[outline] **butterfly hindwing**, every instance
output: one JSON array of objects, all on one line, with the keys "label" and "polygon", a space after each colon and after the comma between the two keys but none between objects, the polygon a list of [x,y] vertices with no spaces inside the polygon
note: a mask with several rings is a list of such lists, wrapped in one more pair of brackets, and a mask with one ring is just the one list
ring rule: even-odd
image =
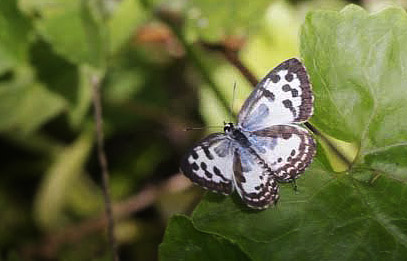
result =
[{"label": "butterfly hindwing", "polygon": [[233,174],[233,152],[231,142],[224,133],[216,133],[210,135],[200,142],[186,154],[181,163],[181,171],[194,182],[203,187],[213,191],[225,194],[230,194],[233,190],[232,176]]},{"label": "butterfly hindwing", "polygon": [[250,207],[260,209],[265,208],[272,204],[276,203],[279,197],[278,193],[279,189],[278,184],[271,174],[271,170],[259,159],[246,148],[241,148],[239,149],[235,149],[234,153],[233,170],[235,187],[243,201]]},{"label": "butterfly hindwing", "polygon": [[261,158],[263,158],[273,171],[273,176],[279,181],[291,181],[299,176],[311,162],[316,152],[316,146],[314,140],[307,130],[297,125],[276,125],[260,130],[248,133],[249,138],[254,148]]},{"label": "butterfly hindwing", "polygon": [[244,104],[238,116],[240,126],[245,130],[251,131],[261,129],[272,125],[296,123],[300,123],[306,121],[311,117],[313,110],[313,97],[308,75],[304,66],[298,59],[292,58],[282,63],[271,71],[256,87]]}]

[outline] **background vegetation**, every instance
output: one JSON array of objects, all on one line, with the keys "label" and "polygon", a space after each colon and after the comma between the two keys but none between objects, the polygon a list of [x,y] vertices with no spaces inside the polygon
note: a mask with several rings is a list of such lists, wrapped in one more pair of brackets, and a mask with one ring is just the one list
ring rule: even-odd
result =
[{"label": "background vegetation", "polygon": [[[111,260],[111,252],[107,238],[100,167],[98,161],[92,95],[100,86],[103,112],[105,147],[110,175],[110,189],[116,221],[115,234],[121,260],[218,260],[231,259],[256,260],[283,259],[350,260],[403,259],[407,257],[406,189],[407,173],[407,44],[407,18],[404,1],[352,1],[354,5],[338,0],[281,1],[208,0],[174,1],[144,0],[0,0],[0,259]],[[244,206],[236,195],[226,197],[210,193],[190,184],[179,172],[179,159],[192,144],[206,134],[206,130],[185,132],[186,127],[221,125],[224,120],[229,120],[233,83],[238,87],[233,109],[236,113],[258,79],[283,60],[295,56],[302,58],[310,74],[315,96],[315,112],[311,122],[319,131],[317,158],[298,182],[299,191],[295,193],[289,184],[282,187],[280,204],[265,211],[253,211]]]}]

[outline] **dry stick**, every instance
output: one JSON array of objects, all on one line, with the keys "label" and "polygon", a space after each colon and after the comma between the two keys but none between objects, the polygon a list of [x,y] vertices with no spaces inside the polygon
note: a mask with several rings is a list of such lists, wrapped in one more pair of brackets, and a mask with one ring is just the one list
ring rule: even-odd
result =
[{"label": "dry stick", "polygon": [[98,157],[102,175],[103,194],[105,203],[105,213],[107,220],[107,224],[108,236],[110,245],[112,252],[112,257],[114,261],[118,261],[119,259],[117,251],[117,246],[114,234],[114,222],[112,210],[112,206],[109,185],[109,180],[108,165],[106,156],[104,150],[104,145],[102,124],[102,110],[100,94],[100,78],[97,76],[93,76],[91,80],[92,90],[92,94],[94,109],[94,116],[96,124],[97,146]]},{"label": "dry stick", "polygon": [[[47,236],[37,245],[30,245],[22,249],[25,259],[31,259],[35,256],[46,257],[44,258],[50,259],[54,258],[56,253],[60,247],[64,244],[77,242],[90,234],[103,230],[107,224],[107,219],[106,215],[100,215],[72,225],[62,228],[58,231],[54,231]],[[113,204],[114,216],[117,221],[128,217],[134,213],[140,211],[156,202],[159,196],[166,193],[173,193],[182,191],[190,187],[193,184],[183,174],[177,173],[161,183],[157,185],[149,185],[144,188],[135,195],[121,202]]]},{"label": "dry stick", "polygon": [[[218,44],[212,44],[204,43],[204,47],[205,46],[210,49],[220,51],[230,63],[236,67],[242,74],[252,85],[254,88],[258,83],[258,81],[254,75],[241,61],[238,56],[238,52],[233,50],[229,50],[226,45]],[[337,156],[349,166],[352,166],[352,161],[340,152],[335,145],[324,136],[321,132],[317,130],[317,128],[307,121],[304,125],[310,130],[326,144]]]}]

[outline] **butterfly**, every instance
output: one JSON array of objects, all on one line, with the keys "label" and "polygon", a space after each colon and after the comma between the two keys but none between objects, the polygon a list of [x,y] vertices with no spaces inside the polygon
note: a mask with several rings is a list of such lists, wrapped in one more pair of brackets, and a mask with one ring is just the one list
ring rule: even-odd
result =
[{"label": "butterfly", "polygon": [[256,87],[244,103],[238,115],[238,124],[224,123],[224,133],[213,133],[202,140],[185,155],[181,162],[181,171],[193,182],[209,190],[227,195],[236,190],[246,205],[252,208],[263,209],[276,203],[279,198],[279,182],[290,182],[295,180],[311,162],[316,152],[315,141],[307,129],[303,128],[299,124],[307,121],[313,115],[313,96],[309,79],[306,69],[299,59],[293,58],[283,62],[267,74]]}]

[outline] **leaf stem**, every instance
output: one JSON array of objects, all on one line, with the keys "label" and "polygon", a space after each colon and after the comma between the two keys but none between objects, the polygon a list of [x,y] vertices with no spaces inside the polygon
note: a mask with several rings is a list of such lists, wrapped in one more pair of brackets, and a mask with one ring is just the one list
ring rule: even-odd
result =
[{"label": "leaf stem", "polygon": [[108,238],[112,253],[112,259],[115,261],[119,261],[119,257],[118,257],[116,240],[114,234],[114,223],[111,198],[109,186],[109,179],[108,164],[104,149],[104,144],[102,123],[102,110],[100,94],[100,84],[101,80],[99,76],[94,75],[91,80],[92,94],[94,109],[94,117],[96,125],[97,145],[97,150],[99,162],[101,170],[102,182],[103,193],[105,205],[105,213],[107,221]]}]

